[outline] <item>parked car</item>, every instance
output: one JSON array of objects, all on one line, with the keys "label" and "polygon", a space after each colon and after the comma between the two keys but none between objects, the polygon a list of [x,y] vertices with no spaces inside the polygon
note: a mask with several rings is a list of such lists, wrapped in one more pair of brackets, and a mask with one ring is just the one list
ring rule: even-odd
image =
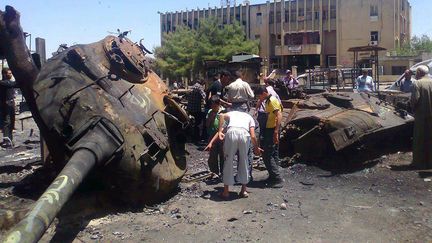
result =
[{"label": "parked car", "polygon": [[[413,73],[413,75],[412,80],[415,81],[415,74],[417,67],[421,65],[425,65],[429,67],[429,76],[432,76],[432,59],[428,59],[428,60],[423,61],[416,64],[409,68]],[[401,74],[400,76],[393,84],[386,88],[387,91],[399,91],[400,89],[401,82],[403,79],[404,74]]]}]

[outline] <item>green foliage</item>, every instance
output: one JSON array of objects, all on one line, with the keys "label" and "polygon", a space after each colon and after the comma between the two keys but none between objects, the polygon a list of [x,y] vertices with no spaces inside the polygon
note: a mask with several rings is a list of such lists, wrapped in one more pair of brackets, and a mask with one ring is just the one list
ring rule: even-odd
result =
[{"label": "green foliage", "polygon": [[169,77],[180,77],[189,76],[190,71],[193,66],[194,56],[192,51],[195,45],[196,33],[195,31],[191,31],[186,27],[179,27],[176,32],[172,32],[164,35],[165,42],[163,46],[155,48],[154,52],[156,59],[156,63],[157,67]]},{"label": "green foliage", "polygon": [[420,37],[414,36],[411,40],[411,42],[409,43],[404,44],[401,48],[396,49],[396,52],[397,56],[414,56],[418,55],[422,52],[432,52],[432,40],[429,36],[425,35],[423,35]]},{"label": "green foliage", "polygon": [[409,44],[405,44],[401,47],[396,49],[396,56],[417,56],[418,54],[418,52],[412,48]]},{"label": "green foliage", "polygon": [[168,77],[189,77],[191,72],[196,74],[204,71],[203,61],[210,60],[229,61],[233,55],[243,52],[247,53],[256,54],[259,52],[259,45],[258,41],[246,40],[242,26],[238,23],[227,25],[221,27],[216,19],[208,19],[200,22],[200,26],[196,30],[185,27],[180,27],[174,32],[164,35],[164,42],[162,46],[155,49],[156,62],[159,69]]},{"label": "green foliage", "polygon": [[432,41],[430,37],[426,35],[422,35],[421,37],[414,36],[411,41],[411,45],[413,49],[417,51],[432,52]]}]

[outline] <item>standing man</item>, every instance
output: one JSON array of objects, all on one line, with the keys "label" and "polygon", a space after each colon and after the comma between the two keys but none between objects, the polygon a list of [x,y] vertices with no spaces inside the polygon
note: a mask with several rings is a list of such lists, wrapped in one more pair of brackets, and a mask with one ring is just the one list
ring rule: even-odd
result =
[{"label": "standing man", "polygon": [[374,91],[374,87],[373,80],[371,76],[368,76],[368,71],[365,69],[362,70],[362,75],[357,78],[356,81],[356,88],[358,92],[370,92]]},{"label": "standing man", "polygon": [[3,135],[4,139],[1,145],[3,147],[8,148],[12,147],[13,131],[14,124],[15,118],[15,102],[14,100],[15,96],[15,92],[14,88],[16,87],[16,83],[12,79],[12,71],[8,68],[2,68],[2,79],[0,82],[0,108],[2,112],[1,118],[3,122]]},{"label": "standing man", "polygon": [[[207,101],[209,104],[211,103],[210,100],[212,96],[216,95],[221,96],[222,94],[222,89],[223,87],[220,79],[220,75],[218,74],[216,74],[212,83],[208,89],[207,100]],[[207,106],[210,107],[210,106],[211,105]]]},{"label": "standing man", "polygon": [[404,73],[404,76],[402,82],[400,86],[400,91],[405,92],[403,93],[408,93],[412,91],[412,87],[413,83],[411,79],[411,78],[413,74],[411,70],[407,69]]},{"label": "standing man", "polygon": [[226,95],[228,102],[232,104],[232,110],[237,110],[240,108],[243,110],[249,110],[249,106],[248,101],[252,98],[254,98],[254,94],[249,84],[246,82],[242,80],[242,74],[240,70],[239,70],[235,72],[235,74],[236,80],[228,85],[227,87],[226,85]]},{"label": "standing man", "polygon": [[[261,142],[263,133],[262,130],[264,130],[266,125],[267,119],[268,118],[267,113],[265,110],[265,104],[259,100],[258,100],[256,104],[255,110],[255,114],[253,114],[257,116],[257,122],[258,120],[260,130],[259,135],[259,140],[261,144]],[[280,104],[282,104],[279,96],[274,89],[274,81],[269,79],[266,79],[265,81],[267,92],[278,100]]]},{"label": "standing man", "polygon": [[269,174],[269,176],[267,180],[267,184],[275,188],[279,188],[283,187],[283,180],[281,177],[278,165],[279,163],[279,156],[278,152],[280,127],[282,118],[282,108],[280,102],[276,98],[269,94],[269,93],[265,87],[259,87],[256,92],[256,93],[259,98],[259,102],[265,104],[265,111],[267,114],[267,119],[264,130],[262,128],[262,143],[261,145],[264,150],[263,155],[263,160]]},{"label": "standing man", "polygon": [[199,142],[201,135],[200,130],[200,126],[204,117],[203,106],[203,102],[205,99],[205,94],[203,86],[202,86],[200,81],[197,81],[192,87],[191,85],[191,90],[188,96],[187,110],[195,119],[193,134],[193,142],[197,144]]},{"label": "standing man", "polygon": [[173,83],[173,90],[178,90],[179,86],[178,88],[178,84],[176,80],[174,80]]},{"label": "standing man", "polygon": [[432,79],[428,76],[429,72],[429,67],[422,65],[416,69],[416,82],[413,83],[413,88],[411,98],[411,103],[415,118],[414,126],[413,145],[413,158],[412,165],[420,169],[428,169],[432,168]]},{"label": "standing man", "polygon": [[291,70],[286,70],[286,75],[283,79],[284,86],[285,86],[287,90],[286,89],[287,95],[291,95],[292,91],[298,88],[299,83],[297,79],[293,76]]}]

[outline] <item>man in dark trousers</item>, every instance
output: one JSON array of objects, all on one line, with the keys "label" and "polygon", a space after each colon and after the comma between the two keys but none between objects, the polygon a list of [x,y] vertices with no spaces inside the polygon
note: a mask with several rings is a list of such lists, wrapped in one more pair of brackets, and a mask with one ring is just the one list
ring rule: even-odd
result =
[{"label": "man in dark trousers", "polygon": [[279,167],[279,156],[278,152],[279,140],[279,134],[282,117],[282,107],[278,99],[271,95],[266,88],[261,86],[256,90],[256,94],[259,98],[259,101],[265,106],[264,110],[267,114],[267,119],[265,123],[263,128],[259,128],[262,130],[262,142],[261,146],[264,150],[263,155],[263,161],[268,171],[269,176],[266,182],[270,187],[279,188],[283,187],[283,180],[280,174]]},{"label": "man in dark trousers", "polygon": [[191,86],[191,90],[188,95],[188,99],[187,110],[195,119],[195,120],[192,137],[194,143],[197,144],[200,142],[201,134],[200,130],[200,126],[202,122],[205,118],[203,108],[203,104],[205,100],[206,96],[204,89],[202,85],[203,81],[200,80],[195,82],[195,84]]},{"label": "man in dark trousers", "polygon": [[4,139],[1,145],[3,147],[8,148],[12,147],[12,142],[13,136],[12,134],[14,125],[15,117],[15,100],[14,102],[15,95],[15,91],[16,83],[10,79],[12,79],[12,71],[8,68],[2,68],[2,79],[0,82],[0,108],[2,112],[1,114],[1,118],[3,122],[3,126],[2,130]]}]

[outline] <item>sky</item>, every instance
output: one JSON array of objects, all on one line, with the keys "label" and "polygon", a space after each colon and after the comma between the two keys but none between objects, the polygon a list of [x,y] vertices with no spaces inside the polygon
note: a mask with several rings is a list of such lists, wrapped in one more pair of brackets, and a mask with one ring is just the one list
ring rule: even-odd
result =
[{"label": "sky", "polygon": [[[221,0],[159,0],[155,1],[133,0],[20,0],[0,0],[0,8],[3,12],[5,5],[11,5],[21,13],[21,25],[24,31],[32,34],[32,39],[39,37],[46,39],[47,57],[51,57],[51,53],[57,50],[58,46],[64,43],[69,45],[90,43],[98,41],[110,34],[116,34],[116,29],[133,31],[127,36],[134,41],[138,41],[143,38],[145,46],[151,50],[155,47],[160,45],[160,18],[158,12],[166,12],[220,6]],[[410,0],[412,8],[413,34],[418,35],[426,34],[432,37],[432,27],[429,20],[432,13],[432,0]],[[250,4],[265,3],[265,0],[252,0]],[[32,49],[34,49],[34,40],[32,40]],[[348,0],[352,2],[361,0]],[[237,4],[243,1],[237,0]]]}]

